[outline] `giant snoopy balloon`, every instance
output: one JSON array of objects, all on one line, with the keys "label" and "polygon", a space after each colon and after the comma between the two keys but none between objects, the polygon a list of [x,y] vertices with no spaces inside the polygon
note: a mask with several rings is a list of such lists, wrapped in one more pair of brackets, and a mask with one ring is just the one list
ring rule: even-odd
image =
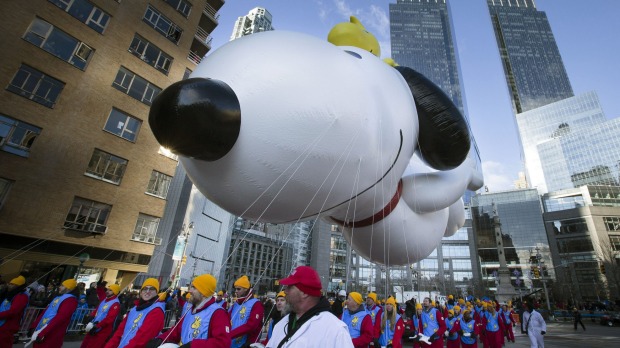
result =
[{"label": "giant snoopy balloon", "polygon": [[482,186],[481,175],[468,155],[470,144],[468,127],[460,112],[443,92],[420,74],[409,68],[390,65],[379,59],[379,46],[376,40],[353,16],[351,21],[334,26],[326,41],[300,33],[281,31],[258,33],[229,42],[204,59],[188,79],[169,86],[153,102],[148,121],[159,143],[178,155],[191,180],[204,195],[227,211],[251,220],[275,223],[289,223],[320,217],[342,226],[345,238],[360,255],[380,264],[398,265],[416,262],[428,256],[440,243],[442,237],[453,234],[464,222],[462,196],[466,189],[475,190]]}]

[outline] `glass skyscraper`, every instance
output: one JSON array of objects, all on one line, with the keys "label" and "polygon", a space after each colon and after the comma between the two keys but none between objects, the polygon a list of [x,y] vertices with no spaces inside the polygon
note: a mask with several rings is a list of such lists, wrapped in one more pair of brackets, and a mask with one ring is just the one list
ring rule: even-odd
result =
[{"label": "glass skyscraper", "polygon": [[473,225],[476,232],[474,241],[478,252],[477,259],[480,264],[482,284],[481,290],[495,291],[497,276],[499,272],[499,252],[496,244],[495,231],[496,224],[500,223],[501,236],[506,262],[511,275],[511,284],[518,289],[523,288],[523,294],[528,293],[527,289],[534,287],[538,288],[542,287],[542,283],[529,272],[537,263],[535,256],[540,252],[549,272],[545,275],[555,279],[546,230],[543,220],[540,198],[535,188],[525,190],[515,190],[477,195],[472,198],[472,215]]},{"label": "glass skyscraper", "polygon": [[[468,120],[466,105],[462,87],[462,81],[455,39],[454,27],[452,23],[449,5],[446,0],[398,0],[395,4],[389,4],[391,49],[392,57],[399,65],[411,68],[421,73],[444,91]],[[390,268],[390,283],[396,286],[400,282],[407,289],[407,284],[416,284],[418,291],[437,291],[449,294],[462,295],[473,290],[473,279],[477,278],[477,271],[472,266],[470,243],[470,238],[473,234],[468,204],[473,193],[468,191],[463,197],[466,204],[466,224],[451,237],[444,238],[441,245],[426,259],[412,265],[406,270],[398,268]],[[480,171],[480,158],[473,134],[470,155],[476,162]],[[380,272],[377,279],[386,282],[387,272]]]},{"label": "glass skyscraper", "polygon": [[392,58],[400,65],[414,69],[419,72],[439,86],[452,100],[459,109],[464,113],[463,99],[460,72],[455,44],[453,28],[449,13],[449,9],[445,0],[397,0],[396,4],[389,4],[390,22],[390,33]]},{"label": "glass skyscraper", "polygon": [[[539,193],[545,193],[549,191],[574,187],[573,185],[560,178],[564,173],[553,171],[559,169],[563,165],[572,165],[580,169],[568,175],[576,174],[582,169],[584,161],[598,164],[602,163],[591,158],[577,159],[572,151],[588,152],[601,141],[590,143],[589,138],[584,138],[582,131],[590,132],[588,128],[603,124],[606,119],[595,92],[589,92],[584,94],[553,103],[516,115],[517,124],[521,140],[523,153],[527,169],[529,187],[538,189]],[[573,146],[564,146],[561,152],[558,147],[569,141],[574,144],[578,139],[582,139],[580,146],[585,147],[579,150]],[[596,151],[613,151],[613,149],[602,148]],[[572,140],[563,140],[563,138],[570,135]],[[548,162],[544,164],[548,171],[543,172],[543,162]],[[546,187],[549,180],[551,187]],[[568,169],[562,169],[565,173]]]},{"label": "glass skyscraper", "polygon": [[514,114],[518,114],[547,104],[573,96],[573,91],[560,54],[545,12],[537,10],[534,0],[487,0],[492,23],[510,94]]}]

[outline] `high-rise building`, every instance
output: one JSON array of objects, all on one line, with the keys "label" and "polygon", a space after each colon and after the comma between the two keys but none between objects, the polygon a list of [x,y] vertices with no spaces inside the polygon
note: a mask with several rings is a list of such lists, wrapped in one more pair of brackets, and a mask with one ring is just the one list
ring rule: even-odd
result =
[{"label": "high-rise building", "polygon": [[487,0],[488,7],[512,103],[514,115],[560,100],[573,96],[573,91],[552,31],[545,12],[537,10],[534,0]]},{"label": "high-rise building", "polygon": [[[392,57],[398,64],[412,68],[421,73],[443,90],[468,120],[467,110],[462,85],[462,80],[450,7],[446,0],[398,0],[395,4],[389,4],[390,22],[390,33]],[[454,236],[443,239],[441,246],[426,259],[405,268],[393,268],[390,273],[390,284],[396,284],[399,280],[406,289],[408,284],[417,284],[417,290],[447,292],[461,295],[470,288],[476,272],[470,259],[472,247],[468,239],[472,232],[468,203],[474,192],[467,191],[463,198],[466,205],[466,224]],[[470,155],[481,171],[480,158],[473,134]],[[378,272],[379,283],[388,282],[387,272]]]},{"label": "high-rise building", "polygon": [[162,89],[188,75],[202,56],[210,49],[209,33],[217,26],[217,12],[224,0],[107,1],[97,0],[34,0],[6,2],[0,15],[0,25],[2,29],[0,78],[3,88],[0,109],[0,237],[2,241],[0,274],[9,275],[25,271],[42,283],[77,276],[79,281],[95,281],[100,277],[123,286],[133,282],[137,273],[146,271],[156,246],[163,239],[157,234],[177,160],[161,149],[151,132],[147,121],[149,106]]},{"label": "high-rise building", "polygon": [[[574,187],[571,182],[560,178],[567,170],[555,173],[551,169],[558,170],[563,166],[573,163],[580,171],[584,171],[583,163],[610,164],[597,161],[601,158],[575,158],[573,154],[581,150],[571,147],[564,147],[565,152],[558,151],[558,146],[564,142],[563,137],[568,136],[573,139],[582,139],[578,145],[589,151],[593,148],[599,147],[599,151],[612,151],[614,150],[601,148],[589,138],[583,138],[583,132],[594,126],[604,124],[606,119],[598,100],[598,96],[593,91],[580,95],[559,101],[516,115],[518,130],[520,135],[523,155],[527,171],[527,181],[531,188],[537,188],[540,193],[545,193],[549,191]],[[550,162],[545,164],[547,171],[543,171],[543,159]],[[569,177],[578,172],[570,172]],[[551,187],[546,183],[549,179]],[[591,165],[586,171],[595,165]],[[601,139],[607,142],[610,140]]]},{"label": "high-rise building", "polygon": [[471,213],[475,232],[473,241],[476,246],[476,255],[473,259],[478,261],[476,268],[481,270],[480,277],[476,281],[477,296],[488,295],[495,295],[500,269],[500,257],[496,237],[498,226],[501,232],[500,241],[503,246],[503,251],[511,279],[511,285],[520,290],[524,294],[529,293],[532,288],[542,289],[542,279],[529,272],[538,268],[537,254],[541,255],[540,260],[546,265],[547,273],[542,275],[548,279],[555,279],[551,253],[543,219],[540,198],[536,189],[525,189],[479,194],[472,198]]},{"label": "high-rise building", "polygon": [[235,23],[230,40],[231,41],[238,38],[255,33],[273,30],[272,23],[272,15],[265,8],[256,7],[250,11],[247,15],[239,17]]},{"label": "high-rise building", "polygon": [[556,298],[571,304],[620,297],[620,266],[617,261],[620,244],[620,187],[608,186],[592,186],[588,185],[549,193],[542,196],[544,213],[543,217],[556,271],[560,286],[555,289]]},{"label": "high-rise building", "polygon": [[390,24],[390,34],[392,58],[400,65],[415,69],[437,85],[448,95],[461,112],[465,115],[463,91],[461,85],[462,81],[455,41],[454,27],[452,23],[449,7],[445,0],[397,0],[397,4],[389,4]]}]

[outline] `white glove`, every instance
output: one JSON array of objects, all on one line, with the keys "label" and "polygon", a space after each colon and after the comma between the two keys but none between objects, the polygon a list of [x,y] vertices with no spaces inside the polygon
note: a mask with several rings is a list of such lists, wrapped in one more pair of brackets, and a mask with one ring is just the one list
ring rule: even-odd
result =
[{"label": "white glove", "polygon": [[85,332],[90,332],[91,329],[93,329],[94,325],[92,322],[90,322],[86,325],[85,330]]},{"label": "white glove", "polygon": [[448,337],[449,336],[449,332],[446,330],[444,333],[445,337]]},{"label": "white glove", "polygon": [[468,332],[464,332],[463,335],[463,337],[470,337],[471,335],[472,334]]},{"label": "white glove", "polygon": [[24,348],[28,347],[33,344],[36,340],[40,332],[46,328],[47,324],[40,329],[34,332],[29,342],[24,345]]},{"label": "white glove", "polygon": [[259,343],[254,343],[249,346],[252,348],[265,348],[265,346],[263,344]]},{"label": "white glove", "polygon": [[166,343],[161,345],[160,344],[159,348],[178,348],[179,346],[178,344],[172,343]]}]

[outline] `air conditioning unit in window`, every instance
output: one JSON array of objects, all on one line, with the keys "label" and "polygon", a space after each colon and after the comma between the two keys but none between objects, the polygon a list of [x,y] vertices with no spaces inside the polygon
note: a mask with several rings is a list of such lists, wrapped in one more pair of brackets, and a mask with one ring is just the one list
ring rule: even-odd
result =
[{"label": "air conditioning unit in window", "polygon": [[103,234],[105,234],[107,231],[107,226],[98,224],[91,223],[87,223],[89,224],[86,224],[86,228],[85,230],[92,233]]}]

